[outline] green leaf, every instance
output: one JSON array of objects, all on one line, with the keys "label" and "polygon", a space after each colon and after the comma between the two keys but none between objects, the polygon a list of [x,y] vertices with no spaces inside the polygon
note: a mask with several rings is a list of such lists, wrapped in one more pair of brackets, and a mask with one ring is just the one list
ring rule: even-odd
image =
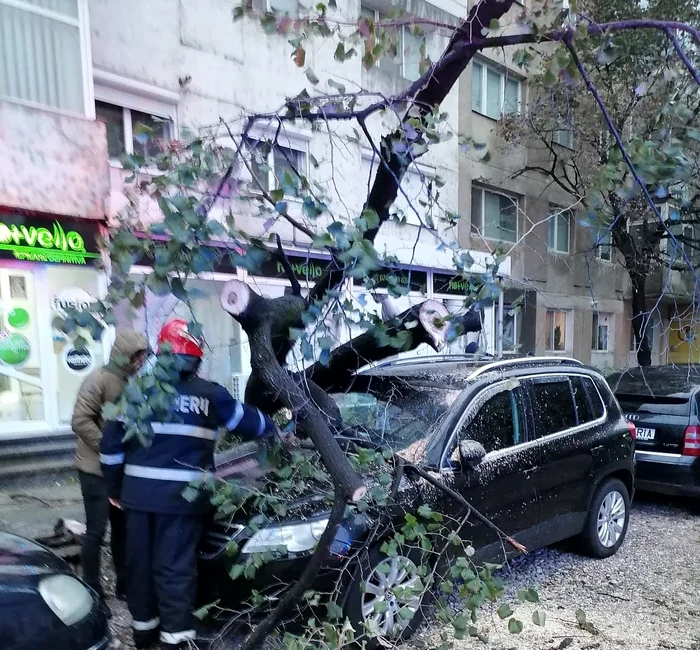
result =
[{"label": "green leaf", "polygon": [[311,84],[316,85],[318,84],[320,80],[319,79],[314,72],[312,68],[308,67],[307,67],[305,71],[305,74],[307,78]]},{"label": "green leaf", "polygon": [[510,633],[516,635],[521,633],[523,629],[523,623],[518,620],[514,618],[511,618],[508,623],[508,629]]},{"label": "green leaf", "polygon": [[529,589],[525,590],[522,589],[517,591],[517,595],[518,599],[524,602],[535,603],[539,603],[539,597],[537,592],[533,589]]},{"label": "green leaf", "polygon": [[193,614],[197,619],[202,620],[209,614],[210,610],[218,605],[219,601],[218,599],[213,602],[203,606],[193,612]]},{"label": "green leaf", "polygon": [[505,603],[499,607],[497,611],[498,616],[503,620],[512,616],[514,612],[511,607],[508,603]]},{"label": "green leaf", "polygon": [[577,619],[578,625],[582,627],[586,625],[587,621],[586,613],[581,609],[577,609],[575,613],[576,621]]},{"label": "green leaf", "polygon": [[500,24],[497,18],[492,18],[489,24],[489,30],[494,31],[494,30],[498,30],[500,28]]},{"label": "green leaf", "polygon": [[229,577],[233,580],[235,580],[243,575],[245,569],[245,565],[234,564],[229,572]]},{"label": "green leaf", "polygon": [[341,607],[334,601],[329,601],[331,602],[326,603],[326,607],[329,618],[333,620],[337,620],[341,619],[343,615],[343,611]]},{"label": "green leaf", "polygon": [[546,621],[546,613],[541,611],[537,610],[532,614],[532,620],[535,625],[543,627]]}]

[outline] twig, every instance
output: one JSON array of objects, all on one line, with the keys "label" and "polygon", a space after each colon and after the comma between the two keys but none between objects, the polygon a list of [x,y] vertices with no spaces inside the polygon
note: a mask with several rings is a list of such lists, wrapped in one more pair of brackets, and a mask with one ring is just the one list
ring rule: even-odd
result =
[{"label": "twig", "polygon": [[295,275],[288,258],[282,246],[280,235],[276,233],[277,255],[284,269],[291,286],[293,295],[301,297],[301,286]]},{"label": "twig", "polygon": [[432,485],[442,491],[465,507],[470,509],[476,518],[489,528],[495,532],[515,549],[524,554],[528,553],[527,548],[508,535],[485,516],[476,509],[460,494],[447,486],[416,465],[411,464],[406,466],[407,469],[412,469]]}]

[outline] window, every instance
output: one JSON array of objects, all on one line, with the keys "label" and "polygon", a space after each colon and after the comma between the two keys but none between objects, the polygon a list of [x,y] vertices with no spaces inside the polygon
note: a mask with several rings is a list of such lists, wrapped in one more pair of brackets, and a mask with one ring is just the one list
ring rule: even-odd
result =
[{"label": "window", "polygon": [[[671,263],[687,264],[686,255],[695,266],[700,265],[700,227],[692,224],[678,224],[670,227],[670,234],[666,234],[666,251]],[[672,208],[671,213],[675,210],[676,219],[680,218],[678,211]],[[675,237],[675,241],[671,236]]]},{"label": "window", "polygon": [[[421,48],[425,49],[426,39],[424,34],[415,35],[408,24],[400,27],[385,29],[389,37],[395,43],[397,55],[393,57],[387,53],[379,62],[379,68],[412,81],[417,80],[420,76]],[[376,22],[390,20],[389,17],[370,7],[363,5],[361,7],[360,16]]]},{"label": "window", "polygon": [[596,243],[596,257],[604,261],[612,261],[612,239],[610,231],[606,231],[598,236]]},{"label": "window", "polygon": [[86,72],[90,67],[89,53],[85,51],[83,36],[89,28],[87,14],[87,3],[83,0],[53,0],[40,2],[36,0],[0,0],[0,96],[24,103],[34,104],[70,112],[85,114],[87,109],[85,96]]},{"label": "window", "polygon": [[610,343],[609,339],[610,335],[610,327],[612,320],[612,315],[601,313],[593,313],[592,338],[592,351],[605,352],[610,351]]},{"label": "window", "polygon": [[517,239],[518,204],[517,199],[476,187],[472,187],[471,228],[473,233],[480,234],[483,238],[515,243]]},{"label": "window", "polygon": [[575,427],[577,423],[577,418],[571,386],[568,378],[556,377],[533,380],[533,387],[535,430],[538,438],[556,433]]},{"label": "window", "polygon": [[307,176],[307,161],[306,154],[302,151],[277,144],[273,145],[269,142],[250,139],[245,143],[250,155],[250,160],[253,179],[252,191],[262,191],[266,192],[280,188],[284,190],[285,196],[294,196],[298,195],[299,176]]},{"label": "window", "polygon": [[558,208],[550,208],[548,224],[548,246],[550,250],[561,253],[570,253],[570,233],[572,217],[570,210]]},{"label": "window", "polygon": [[[647,339],[649,345],[649,349],[653,351],[654,333],[656,326],[654,317],[650,315],[647,319],[646,325],[643,332]],[[633,325],[630,322],[630,352],[638,352],[638,343],[637,343]]]},{"label": "window", "polygon": [[480,442],[484,447],[487,453],[506,448],[524,441],[524,431],[516,391],[502,391],[491,397],[481,406],[476,414],[460,432],[460,440],[474,440]]},{"label": "window", "polygon": [[604,407],[599,393],[592,379],[588,377],[572,376],[570,379],[576,407],[577,419],[579,425],[594,421],[603,416],[604,412]]},{"label": "window", "polygon": [[574,138],[573,131],[569,128],[564,128],[556,129],[553,134],[553,142],[560,145],[570,149],[574,149]]},{"label": "window", "polygon": [[287,14],[291,16],[297,16],[299,12],[299,4],[298,0],[269,0],[268,4],[269,10],[282,14]]},{"label": "window", "polygon": [[520,113],[522,90],[522,85],[520,81],[509,77],[499,70],[480,62],[474,62],[472,73],[472,110],[485,115],[494,119],[499,119],[502,114]]},{"label": "window", "polygon": [[567,312],[559,310],[547,310],[546,314],[545,335],[545,347],[547,351],[562,351],[566,350],[567,342],[566,338]]},{"label": "window", "polygon": [[504,352],[517,352],[520,346],[519,343],[520,338],[519,335],[519,314],[508,305],[504,306],[503,327],[502,348]]},{"label": "window", "polygon": [[115,160],[121,159],[125,154],[137,154],[147,158],[163,153],[172,134],[172,123],[169,118],[156,116],[128,108],[126,108],[100,101],[95,101],[96,116],[106,122],[107,130],[108,152],[110,159]]}]

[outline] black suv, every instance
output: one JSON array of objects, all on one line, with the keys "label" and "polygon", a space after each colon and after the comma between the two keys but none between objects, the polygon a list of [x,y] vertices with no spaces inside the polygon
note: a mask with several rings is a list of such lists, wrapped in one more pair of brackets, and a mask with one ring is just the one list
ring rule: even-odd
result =
[{"label": "black suv", "polygon": [[[584,551],[598,558],[615,554],[626,534],[634,482],[633,433],[602,375],[574,360],[559,358],[526,358],[482,363],[447,357],[429,357],[384,363],[357,374],[351,392],[333,395],[348,426],[347,435],[368,446],[389,447],[401,457],[428,470],[466,498],[501,529],[531,550],[577,535]],[[295,582],[326,524],[328,513],[311,511],[309,516],[272,522],[257,533],[234,521],[212,526],[205,539],[201,557],[204,582],[215,591],[202,598],[220,597],[222,604],[233,606],[252,589],[269,592]],[[387,635],[399,632],[406,636],[420,619],[419,602],[398,603],[393,595],[376,615],[374,601],[387,598],[415,579],[415,568],[410,557],[387,557],[377,544],[368,549],[365,542],[370,522],[355,514],[344,521],[333,545],[328,574],[352,554],[357,557],[355,574],[351,570],[338,602],[353,624],[372,618]],[[460,505],[428,485],[422,477],[406,475],[396,496],[401,519],[424,504],[457,520],[465,515]],[[223,551],[232,540],[243,555],[286,545],[290,553],[260,568],[254,580],[230,580],[229,569],[242,558]],[[503,540],[483,525],[476,524],[467,533],[476,551],[473,561],[504,561]],[[410,622],[398,615],[398,609],[407,606],[417,614]]]},{"label": "black suv", "polygon": [[700,370],[693,366],[663,366],[647,368],[637,368],[609,377],[609,383],[623,409],[626,418],[636,426],[636,463],[637,469],[636,484],[639,489],[667,494],[700,497]]}]

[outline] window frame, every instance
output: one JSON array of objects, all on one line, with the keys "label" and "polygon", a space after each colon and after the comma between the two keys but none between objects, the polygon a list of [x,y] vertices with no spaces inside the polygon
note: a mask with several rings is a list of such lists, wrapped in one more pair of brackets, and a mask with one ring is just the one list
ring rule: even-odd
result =
[{"label": "window frame", "polygon": [[[571,253],[573,215],[571,210],[567,208],[562,208],[550,204],[548,220],[547,246],[550,251],[559,254],[565,254],[567,255]],[[567,221],[567,247],[565,251],[558,248],[558,243],[560,231],[560,218],[565,218]]]},{"label": "window frame", "polygon": [[79,116],[91,120],[95,120],[92,56],[88,0],[77,0],[78,17],[74,18],[21,0],[0,0],[0,4],[47,18],[78,28],[81,59],[81,65],[83,93],[83,112],[79,113],[39,103],[0,94],[0,100],[64,115]]},{"label": "window frame", "polygon": [[[96,102],[106,103],[122,109],[125,149],[124,155],[133,154],[133,126],[131,116],[132,111],[144,113],[169,121],[169,135],[171,139],[175,138],[178,131],[178,105],[180,98],[180,94],[97,69],[93,71],[94,81],[93,112],[96,108]],[[121,169],[122,165],[119,159],[110,158],[110,165]]]},{"label": "window frame", "polygon": [[[512,306],[506,304],[504,307],[504,318],[509,317],[513,319],[513,343],[514,345],[512,349],[508,348],[507,350],[503,344],[505,340],[502,337],[502,343],[503,347],[502,350],[504,354],[518,354],[518,348],[521,347],[519,331],[521,311],[513,311]],[[494,314],[494,321],[495,319],[495,312]]]},{"label": "window frame", "polygon": [[[473,203],[473,196],[475,191],[481,192],[480,211],[481,226],[475,226],[474,217],[473,212],[470,216],[471,233],[481,237],[486,240],[503,242],[510,244],[517,244],[519,235],[520,197],[501,191],[492,189],[472,183],[470,200],[471,198],[470,210]],[[486,235],[485,203],[485,196],[487,192],[491,194],[506,198],[512,201],[515,207],[516,212],[515,231],[513,240],[499,239],[495,239]]]},{"label": "window frame", "polygon": [[[611,353],[611,330],[613,330],[613,314],[608,312],[602,312],[594,311],[592,315],[592,345],[591,350],[595,353]],[[607,327],[606,345],[604,349],[599,347],[600,345],[600,327]],[[601,315],[608,319],[608,323],[604,324],[600,323]]]},{"label": "window frame", "polygon": [[[555,144],[565,148],[569,150],[573,151],[575,147],[575,138],[573,130],[568,127],[561,128],[561,127],[554,130],[552,136],[552,142]],[[569,141],[564,142],[560,134],[568,134]]]},{"label": "window frame", "polygon": [[440,471],[454,471],[454,467],[450,466],[450,458],[459,443],[458,436],[466,421],[472,414],[476,415],[486,402],[499,393],[507,391],[515,391],[518,405],[522,410],[521,417],[525,439],[521,442],[501,449],[489,452],[485,455],[484,460],[491,459],[513,451],[537,444],[538,440],[532,437],[531,419],[527,401],[529,397],[523,386],[523,378],[514,379],[518,384],[513,387],[513,378],[509,378],[494,383],[481,389],[477,393],[467,400],[467,405],[463,410],[454,426],[452,431],[447,439],[440,457],[439,466]]},{"label": "window frame", "polygon": [[[268,175],[268,188],[264,191],[268,193],[275,189],[274,185],[276,181],[274,157],[274,150],[275,146],[297,152],[303,156],[303,169],[298,169],[299,173],[308,178],[310,161],[308,141],[300,139],[287,139],[287,143],[280,143],[279,141],[274,145],[272,145],[266,163],[269,168]],[[246,176],[250,175],[251,179],[246,179],[250,193],[262,196],[263,192],[253,180],[252,175],[244,165]],[[248,140],[253,142],[260,143],[264,141],[264,135],[258,135],[254,133],[248,136]],[[284,200],[301,201],[299,197],[284,194]],[[244,147],[248,145],[245,142]]]},{"label": "window frame", "polygon": [[[565,373],[541,373],[524,377],[521,382],[526,392],[532,419],[534,441],[539,444],[568,435],[573,434],[593,428],[605,423],[608,415],[608,408],[595,379],[589,374],[578,372],[567,372]],[[590,380],[594,387],[603,409],[602,415],[595,419],[557,432],[538,437],[534,429],[535,425],[534,410],[535,406],[534,385],[536,380],[552,378],[553,382],[560,378],[567,379],[570,387],[572,400],[578,423],[578,414],[572,388],[571,377],[577,377]],[[590,407],[592,408],[591,400],[594,398],[584,384],[584,390]]]},{"label": "window frame", "polygon": [[[492,64],[490,64],[481,59],[474,59],[472,65],[472,76],[474,75],[476,66],[481,67],[481,105],[477,108],[475,105],[475,97],[473,91],[472,94],[471,107],[473,112],[493,120],[497,120],[501,119],[503,115],[522,115],[523,93],[523,80],[509,71]],[[499,75],[499,115],[495,117],[486,112],[485,102],[488,95],[488,69]],[[505,113],[505,92],[507,80],[511,80],[516,82],[518,86],[517,109],[512,113]],[[472,91],[473,89],[474,82],[472,79]]]},{"label": "window frame", "polygon": [[[400,77],[409,81],[413,82],[420,78],[420,70],[417,77],[413,79],[406,76],[406,51],[405,34],[408,29],[409,25],[401,25],[400,42],[400,46],[401,60],[399,65],[400,71]],[[362,18],[362,11],[373,12],[374,15],[373,19],[375,23],[385,19],[390,20],[388,16],[380,10],[361,1],[359,18]],[[423,32],[420,37],[427,52],[427,34]],[[381,70],[382,68],[382,60],[389,57],[386,56],[379,59],[376,66]],[[382,71],[393,76],[393,72],[389,71],[385,67]]]},{"label": "window frame", "polygon": [[[613,256],[613,251],[612,236],[609,230],[599,235],[596,241],[596,245],[595,254],[597,259],[603,262],[610,263],[614,263]],[[607,251],[609,257],[603,257],[603,251]]]},{"label": "window frame", "polygon": [[[566,353],[570,348],[568,344],[567,330],[569,329],[570,314],[570,310],[552,308],[546,310],[545,317],[545,351],[555,353]],[[560,313],[563,314],[565,319],[564,324],[565,325],[564,332],[564,344],[562,349],[551,348],[547,347],[547,334],[546,330],[547,326],[546,320],[547,316],[550,312],[554,314]],[[552,322],[552,329],[551,336],[552,344],[554,344],[555,321],[553,317]]]}]

